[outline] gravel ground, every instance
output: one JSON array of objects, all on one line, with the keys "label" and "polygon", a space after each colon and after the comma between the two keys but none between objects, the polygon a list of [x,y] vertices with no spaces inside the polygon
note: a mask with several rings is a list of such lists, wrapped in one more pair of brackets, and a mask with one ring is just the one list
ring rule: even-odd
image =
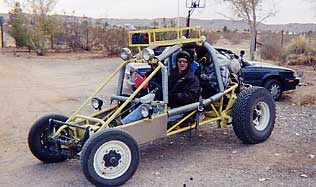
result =
[{"label": "gravel ground", "polygon": [[[286,100],[277,103],[277,117],[274,130],[270,138],[266,142],[255,145],[244,145],[236,137],[231,127],[224,129],[218,129],[214,125],[202,127],[197,131],[192,131],[192,135],[185,133],[158,140],[141,146],[141,160],[138,170],[132,179],[127,182],[126,186],[214,186],[301,186],[308,187],[316,186],[316,133],[316,106],[310,106],[304,107],[292,104]],[[101,80],[111,72],[118,64],[118,59],[78,60],[55,60],[47,58],[22,58],[10,57],[0,54],[0,99],[2,111],[0,117],[2,122],[0,132],[0,142],[2,154],[0,156],[0,186],[50,187],[57,186],[68,187],[91,186],[82,173],[79,160],[70,160],[63,163],[53,164],[43,164],[32,156],[27,145],[27,133],[33,122],[41,116],[48,113],[62,113],[68,115],[90,94]]]}]

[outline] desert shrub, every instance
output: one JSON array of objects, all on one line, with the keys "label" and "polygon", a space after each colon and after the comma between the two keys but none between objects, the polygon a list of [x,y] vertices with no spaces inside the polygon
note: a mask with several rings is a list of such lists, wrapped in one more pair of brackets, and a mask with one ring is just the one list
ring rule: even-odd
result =
[{"label": "desert shrub", "polygon": [[250,34],[246,32],[241,32],[240,34],[239,32],[240,39],[243,40],[249,40],[250,36]]},{"label": "desert shrub", "polygon": [[281,57],[282,53],[282,49],[280,41],[277,37],[266,36],[261,39],[262,46],[260,48],[260,52],[261,58],[269,60],[277,60]]},{"label": "desert shrub", "polygon": [[305,94],[299,99],[298,104],[301,105],[315,105],[316,103],[316,95],[312,93],[308,93],[306,94]]},{"label": "desert shrub", "polygon": [[316,55],[311,53],[309,54],[291,54],[286,56],[284,62],[285,62],[289,65],[298,65],[315,66],[316,68]]},{"label": "desert shrub", "polygon": [[299,65],[316,66],[316,53],[310,48],[308,40],[303,36],[299,36],[294,39],[293,40],[285,50],[283,51],[282,58],[283,63],[287,63],[289,65]]},{"label": "desert shrub", "polygon": [[202,35],[206,36],[208,42],[212,44],[216,44],[219,39],[220,39],[220,35],[216,32],[210,31],[203,31]]},{"label": "desert shrub", "polygon": [[233,45],[239,44],[241,43],[243,38],[242,39],[242,34],[237,32],[223,32],[222,34],[223,38],[229,41],[233,44],[235,44]]},{"label": "desert shrub", "polygon": [[295,38],[289,45],[286,51],[287,54],[302,54],[306,53],[310,51],[308,40],[303,36],[298,36],[300,37]]}]

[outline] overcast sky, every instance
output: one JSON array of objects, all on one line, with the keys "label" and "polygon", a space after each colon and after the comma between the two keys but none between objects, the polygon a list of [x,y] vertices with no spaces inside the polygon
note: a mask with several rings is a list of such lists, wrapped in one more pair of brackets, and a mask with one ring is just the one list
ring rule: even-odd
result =
[{"label": "overcast sky", "polygon": [[[187,0],[59,0],[53,12],[61,14],[65,13],[69,15],[74,14],[82,17],[83,15],[96,18],[104,17],[111,18],[146,18],[150,19],[154,18],[163,17],[167,18],[180,16],[185,18],[187,11],[185,4]],[[277,24],[282,23],[316,23],[316,9],[311,7],[311,4],[308,3],[308,0],[264,0],[266,7],[272,7],[272,1],[276,4],[278,11],[277,15],[265,21],[265,23]],[[220,2],[220,0],[206,0],[206,8],[196,10],[192,16],[192,18],[207,19],[225,18],[220,14],[231,15],[230,10],[225,3],[213,3],[216,2]],[[0,0],[0,13],[6,13],[9,9],[4,2]]]}]

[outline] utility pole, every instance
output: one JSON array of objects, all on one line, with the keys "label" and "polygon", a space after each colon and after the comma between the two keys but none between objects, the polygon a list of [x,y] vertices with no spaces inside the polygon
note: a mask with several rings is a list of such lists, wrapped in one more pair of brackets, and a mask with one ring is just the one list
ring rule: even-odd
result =
[{"label": "utility pole", "polygon": [[0,24],[1,30],[0,28],[1,39],[0,37],[1,41],[1,48],[4,48],[4,28],[3,30],[4,24],[4,19],[1,15],[0,17]]},{"label": "utility pole", "polygon": [[[186,27],[190,27],[190,20],[191,16],[196,8],[205,8],[205,0],[186,0],[186,6],[189,10],[188,9],[188,14],[186,22]],[[189,30],[187,30],[185,35],[188,39],[189,35]]]},{"label": "utility pole", "polygon": [[283,49],[284,37],[284,30],[282,30],[281,33],[281,46]]},{"label": "utility pole", "polygon": [[178,0],[178,13],[177,17],[178,15],[177,20],[177,27],[180,27],[180,0]]},{"label": "utility pole", "polygon": [[89,51],[89,18],[85,16],[83,18],[85,23],[86,29],[86,50]]}]

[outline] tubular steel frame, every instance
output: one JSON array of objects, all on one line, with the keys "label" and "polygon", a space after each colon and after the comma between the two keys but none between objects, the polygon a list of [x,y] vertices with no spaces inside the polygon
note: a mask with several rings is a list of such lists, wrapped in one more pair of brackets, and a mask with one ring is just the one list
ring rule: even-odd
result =
[{"label": "tubular steel frame", "polygon": [[[123,73],[125,72],[119,71],[126,66],[130,62],[136,62],[136,59],[132,59],[124,62],[107,78],[104,81],[88,99],[72,114],[66,122],[67,123],[79,125],[83,127],[90,127],[95,132],[97,132],[104,128],[110,128],[109,125],[135,97],[155,75],[160,70],[165,67],[158,59],[154,58],[152,63],[158,63],[157,67],[143,82],[124,102],[118,101],[108,108],[105,109],[92,114],[89,116],[79,114],[92,100],[95,96],[103,90],[103,89],[119,72]],[[198,125],[205,125],[214,122],[219,122],[219,127],[224,128],[228,123],[231,113],[233,104],[236,98],[236,90],[238,87],[238,83],[231,82],[229,88],[225,90],[219,101],[211,102],[210,106],[212,110],[204,112],[205,118]],[[168,46],[193,42],[200,43],[202,42],[199,27],[190,27],[188,28],[173,28],[157,29],[129,32],[129,39],[131,42],[131,34],[136,33],[141,33],[146,32],[150,35],[154,35],[158,32],[177,32],[179,33],[189,29],[197,30],[199,34],[199,38],[183,39],[178,39],[177,41],[169,40],[158,43],[154,38],[149,40],[149,44],[139,44],[135,45],[130,43],[130,47],[137,47],[137,48],[149,46]],[[172,135],[196,128],[196,124],[195,123],[182,127],[181,124],[196,113],[197,109],[190,112],[177,123],[166,129],[166,136]],[[75,138],[82,138],[84,134],[84,130],[77,128],[63,125],[50,137],[55,138],[60,135],[65,128],[73,129]],[[155,116],[151,119],[145,118],[127,125],[129,126],[137,125],[147,120],[155,120]],[[163,113],[158,115],[164,115],[168,114],[167,107],[168,103],[164,103],[164,109]],[[101,115],[105,114],[102,118],[97,118]],[[224,107],[224,99],[226,99],[226,104]],[[117,128],[124,128],[124,126],[120,126]],[[94,124],[90,124],[89,122],[94,122]]]}]

